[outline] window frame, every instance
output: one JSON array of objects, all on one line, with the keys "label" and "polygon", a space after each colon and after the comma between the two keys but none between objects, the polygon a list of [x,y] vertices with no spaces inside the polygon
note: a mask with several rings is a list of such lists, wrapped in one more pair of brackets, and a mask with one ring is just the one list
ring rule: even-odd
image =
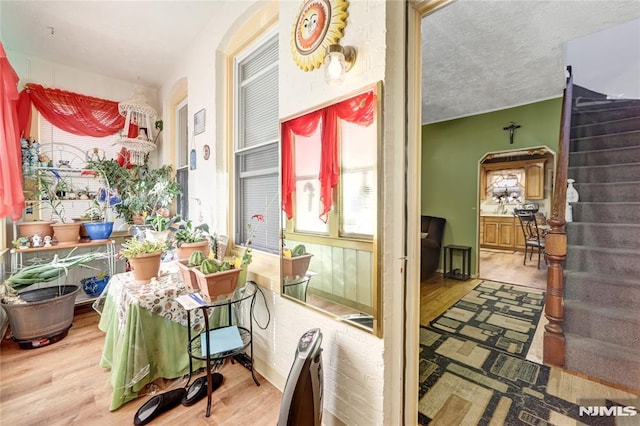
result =
[{"label": "window frame", "polygon": [[[250,43],[246,45],[238,52],[230,56],[232,69],[231,95],[233,100],[232,117],[233,123],[231,139],[231,155],[233,167],[232,179],[234,184],[232,197],[233,213],[233,231],[235,245],[244,246],[249,236],[246,225],[252,221],[247,214],[246,209],[242,202],[243,196],[243,180],[249,178],[260,176],[269,177],[276,177],[276,185],[273,200],[268,202],[267,209],[275,211],[274,218],[269,218],[265,220],[276,220],[278,232],[274,235],[266,234],[270,228],[265,229],[265,241],[275,241],[274,245],[261,246],[254,241],[252,245],[253,249],[267,253],[278,253],[280,244],[279,219],[279,151],[279,120],[275,121],[274,126],[276,133],[273,138],[258,143],[250,146],[245,146],[242,140],[244,120],[242,97],[242,89],[252,82],[266,75],[276,69],[276,81],[278,81],[280,64],[278,58],[266,67],[245,80],[241,80],[240,72],[242,67],[247,59],[276,44],[276,49],[279,44],[279,34],[276,28],[272,28],[262,33]],[[272,167],[249,171],[241,171],[241,162],[249,155],[267,150],[275,154],[276,160]],[[259,214],[267,214],[264,211],[248,213]]]}]

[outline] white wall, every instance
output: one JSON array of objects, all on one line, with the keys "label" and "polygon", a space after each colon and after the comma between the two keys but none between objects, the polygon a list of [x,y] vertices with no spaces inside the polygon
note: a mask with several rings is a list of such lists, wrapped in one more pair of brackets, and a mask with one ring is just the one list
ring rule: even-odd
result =
[{"label": "white wall", "polygon": [[[393,236],[402,234],[403,109],[402,62],[390,65],[385,62],[387,43],[392,43],[396,52],[403,52],[403,31],[387,32],[387,20],[402,21],[403,2],[392,2],[359,0],[350,2],[348,24],[342,44],[357,46],[359,58],[341,86],[331,87],[325,83],[323,69],[307,72],[301,71],[291,58],[289,38],[295,16],[302,2],[298,1],[279,1],[280,80],[279,107],[281,118],[303,111],[381,80],[393,67],[392,84],[386,81],[383,91],[384,115],[384,188],[396,188],[385,193],[382,203],[384,230],[380,240],[388,240],[381,249],[383,269],[384,339],[379,338],[281,297],[277,291],[264,289],[272,321],[266,330],[255,330],[256,369],[278,387],[283,388],[300,336],[310,328],[322,328],[325,367],[324,424],[344,423],[351,425],[398,424],[402,387],[402,266],[401,262],[403,239]],[[200,198],[205,208],[205,219],[216,229],[225,229],[228,222],[227,189],[229,176],[225,172],[224,151],[221,146],[223,107],[222,68],[224,64],[220,53],[239,26],[253,13],[255,4],[237,1],[231,5],[223,2],[215,19],[177,66],[160,91],[166,114],[172,88],[180,78],[186,77],[188,81],[189,125],[195,112],[206,108],[206,132],[195,137],[195,146],[199,155],[197,169],[190,172],[190,196]],[[200,154],[204,143],[212,145],[212,159],[204,163]],[[256,315],[260,321],[266,321],[266,313],[259,300]]]},{"label": "white wall", "polygon": [[640,37],[640,19],[635,19],[626,23],[569,41],[565,47],[565,65],[573,66],[574,84],[605,94],[610,98],[640,99]]},{"label": "white wall", "polygon": [[[59,64],[36,57],[9,50],[6,47],[8,59],[20,78],[19,91],[28,83],[35,83],[46,87],[59,89],[118,102],[128,99],[133,95],[133,89],[136,83],[115,79],[107,76],[85,71]],[[152,88],[142,87],[148,104],[152,106],[160,113],[158,91]],[[158,151],[153,151],[150,156],[151,161],[155,163]]]}]

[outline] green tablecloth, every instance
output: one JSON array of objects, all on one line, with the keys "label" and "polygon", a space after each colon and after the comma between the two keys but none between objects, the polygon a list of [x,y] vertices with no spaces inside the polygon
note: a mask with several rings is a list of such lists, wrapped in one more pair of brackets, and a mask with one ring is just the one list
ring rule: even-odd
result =
[{"label": "green tablecloth", "polygon": [[[159,280],[162,284],[139,289],[126,273],[114,276],[108,285],[98,328],[106,333],[104,346],[100,366],[111,369],[111,383],[114,389],[109,410],[115,410],[127,402],[137,398],[139,392],[148,384],[159,378],[178,378],[189,372],[189,356],[187,352],[188,329],[178,321],[184,318],[176,306],[172,306],[170,311],[163,311],[170,303],[163,299],[168,293],[173,300],[179,295],[187,293],[181,281],[172,276]],[[146,302],[158,302],[151,310],[143,307],[146,297]],[[198,321],[194,328],[194,333],[199,333],[202,324]],[[194,360],[194,370],[201,367],[205,364]],[[141,291],[146,293],[141,296]]]}]

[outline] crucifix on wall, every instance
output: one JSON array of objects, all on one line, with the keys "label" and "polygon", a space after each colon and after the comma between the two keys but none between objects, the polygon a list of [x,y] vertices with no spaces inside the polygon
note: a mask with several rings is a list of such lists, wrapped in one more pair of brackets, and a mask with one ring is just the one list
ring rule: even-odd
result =
[{"label": "crucifix on wall", "polygon": [[510,122],[508,126],[504,127],[503,130],[508,130],[509,132],[509,136],[510,144],[513,144],[514,140],[515,129],[522,127],[520,126],[522,125],[518,125],[514,122]]}]

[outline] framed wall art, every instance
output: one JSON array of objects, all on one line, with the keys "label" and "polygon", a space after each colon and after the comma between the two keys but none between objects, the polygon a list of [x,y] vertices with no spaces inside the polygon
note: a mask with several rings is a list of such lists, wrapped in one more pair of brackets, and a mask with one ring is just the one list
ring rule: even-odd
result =
[{"label": "framed wall art", "polygon": [[310,71],[320,67],[324,62],[328,46],[336,43],[342,38],[348,15],[347,9],[349,4],[347,0],[305,0],[295,17],[291,38],[291,49],[294,62],[304,71]]},{"label": "framed wall art", "polygon": [[204,132],[205,130],[205,109],[201,109],[201,110],[194,114],[194,134],[199,134]]}]

